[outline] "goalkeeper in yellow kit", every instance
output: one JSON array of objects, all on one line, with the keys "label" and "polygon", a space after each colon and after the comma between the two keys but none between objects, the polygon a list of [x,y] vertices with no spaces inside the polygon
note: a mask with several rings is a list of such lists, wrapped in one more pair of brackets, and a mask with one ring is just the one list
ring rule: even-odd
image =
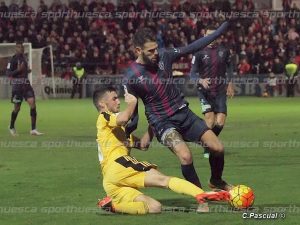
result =
[{"label": "goalkeeper in yellow kit", "polygon": [[130,119],[137,103],[137,99],[125,90],[125,101],[127,105],[126,109],[120,113],[120,101],[114,87],[107,87],[100,90],[95,91],[93,95],[93,102],[99,112],[97,123],[97,131],[98,155],[103,176],[103,187],[108,197],[98,202],[98,207],[107,208],[114,212],[133,214],[161,213],[161,204],[156,200],[144,194],[137,189],[148,187],[157,187],[169,189],[177,193],[184,194],[194,197],[199,204],[198,211],[203,212],[210,211],[205,200],[228,200],[230,194],[226,191],[214,192],[205,192],[201,189],[188,181],[174,177],[170,177],[162,174],[156,169],[156,165],[144,161],[140,161],[128,155],[131,148],[137,148],[143,150],[147,149],[152,139],[152,132],[150,127],[141,139],[132,135],[127,139],[124,127]]}]

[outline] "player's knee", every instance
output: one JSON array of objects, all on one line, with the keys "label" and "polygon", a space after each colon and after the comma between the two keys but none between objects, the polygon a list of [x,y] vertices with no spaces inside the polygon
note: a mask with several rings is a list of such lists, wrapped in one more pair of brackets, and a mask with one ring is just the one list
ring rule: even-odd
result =
[{"label": "player's knee", "polygon": [[211,142],[209,142],[209,144],[207,146],[212,152],[216,154],[221,153],[225,152],[224,151],[224,146],[218,139],[217,141]]},{"label": "player's knee", "polygon": [[161,187],[166,188],[168,188],[170,179],[170,177],[164,175],[160,177],[160,183]]},{"label": "player's knee", "polygon": [[215,126],[224,127],[226,119],[226,115],[222,113],[220,114],[218,114],[215,122]]},{"label": "player's knee", "polygon": [[206,124],[208,128],[212,129],[214,125],[214,120],[212,119],[206,119]]},{"label": "player's knee", "polygon": [[219,153],[223,153],[224,151],[224,145],[220,142],[216,143],[215,143],[212,150],[216,153],[218,154]]},{"label": "player's knee", "polygon": [[29,105],[31,109],[37,108],[36,107],[36,106],[35,102],[30,102]]},{"label": "player's knee", "polygon": [[211,129],[212,129],[215,123],[215,117],[214,113],[210,112],[208,113],[206,113],[205,116],[205,121],[207,126]]},{"label": "player's knee", "polygon": [[182,164],[187,165],[185,164],[190,164],[194,161],[193,160],[191,152],[187,151],[182,151],[178,156],[181,163]]},{"label": "player's knee", "polygon": [[225,121],[223,120],[218,120],[220,121],[216,121],[215,126],[217,126],[223,129],[224,125],[225,125]]},{"label": "player's knee", "polygon": [[149,202],[148,201],[148,205],[149,213],[161,213],[162,209],[162,207],[161,203],[155,200],[153,200]]}]

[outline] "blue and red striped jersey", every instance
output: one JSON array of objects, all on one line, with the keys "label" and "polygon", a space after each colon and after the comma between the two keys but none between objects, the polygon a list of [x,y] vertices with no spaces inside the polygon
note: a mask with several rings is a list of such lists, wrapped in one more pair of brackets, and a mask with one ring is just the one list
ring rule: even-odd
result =
[{"label": "blue and red striped jersey", "polygon": [[229,24],[228,22],[224,22],[215,32],[207,36],[197,40],[187,46],[178,48],[168,49],[163,48],[159,50],[159,60],[157,69],[150,68],[146,65],[137,63],[135,62],[131,63],[125,73],[124,79],[124,83],[127,87],[130,93],[134,94],[136,97],[141,98],[145,106],[145,113],[149,124],[153,125],[158,122],[162,121],[176,113],[181,108],[188,104],[180,90],[178,89],[173,81],[172,70],[172,63],[182,56],[195,53],[206,46],[220,36],[227,28]]},{"label": "blue and red striped jersey", "polygon": [[[207,47],[193,55],[191,72],[190,76],[193,78],[202,78],[200,79],[210,78],[210,85],[208,90],[203,90],[215,94],[218,92],[225,91],[228,83],[231,79],[230,62],[230,53],[228,49],[221,45]],[[226,78],[226,72],[229,73]],[[198,88],[202,88],[201,86]]]}]

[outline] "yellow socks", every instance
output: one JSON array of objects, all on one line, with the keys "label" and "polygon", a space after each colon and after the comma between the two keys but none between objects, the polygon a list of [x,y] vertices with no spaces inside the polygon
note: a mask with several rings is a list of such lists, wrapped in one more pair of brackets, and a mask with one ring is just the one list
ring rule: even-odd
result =
[{"label": "yellow socks", "polygon": [[169,183],[169,189],[177,193],[188,195],[193,197],[197,197],[195,196],[204,192],[204,191],[198,187],[191,183],[185,180],[175,177],[171,177]]}]

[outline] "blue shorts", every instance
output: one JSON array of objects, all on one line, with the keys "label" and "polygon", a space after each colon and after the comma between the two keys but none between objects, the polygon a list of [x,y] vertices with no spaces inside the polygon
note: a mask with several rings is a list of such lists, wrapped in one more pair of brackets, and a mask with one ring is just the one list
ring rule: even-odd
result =
[{"label": "blue shorts", "polygon": [[199,142],[202,135],[209,129],[206,124],[204,120],[200,118],[194,113],[190,110],[188,106],[185,107],[177,111],[176,113],[165,120],[151,125],[154,132],[159,142],[163,143],[164,145],[162,138],[165,133],[169,130],[174,129],[180,133],[183,138],[184,141],[190,142],[194,142],[198,143]]},{"label": "blue shorts", "polygon": [[226,92],[219,92],[215,95],[212,95],[211,93],[198,90],[198,96],[200,101],[202,113],[205,114],[209,112],[219,113],[223,113],[227,115],[227,97]]}]

